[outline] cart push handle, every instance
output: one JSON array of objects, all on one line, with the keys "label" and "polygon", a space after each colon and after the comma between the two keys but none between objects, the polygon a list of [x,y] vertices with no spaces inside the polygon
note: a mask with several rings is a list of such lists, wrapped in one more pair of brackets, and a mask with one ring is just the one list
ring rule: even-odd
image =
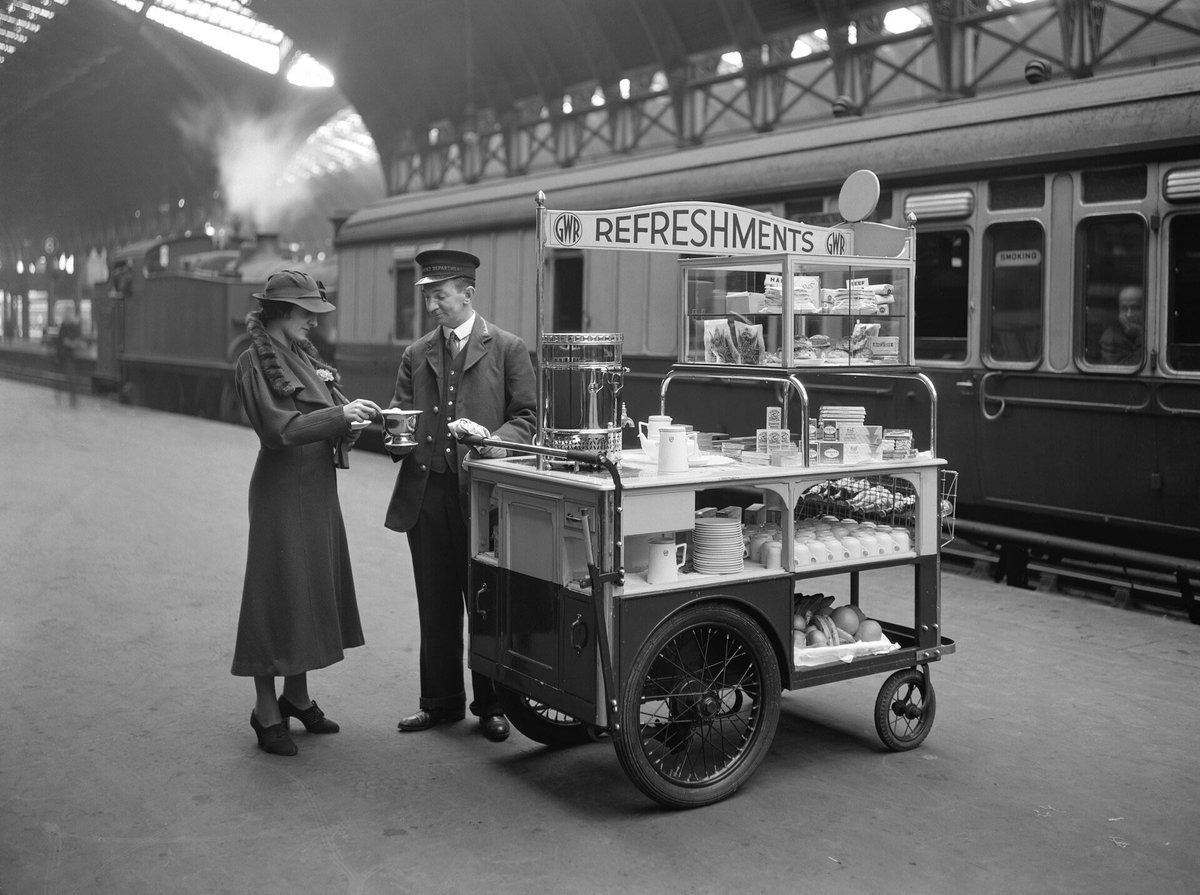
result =
[{"label": "cart push handle", "polygon": [[558,458],[596,466],[608,466],[609,462],[605,454],[578,450],[553,448],[523,443],[509,442],[492,438],[486,438],[471,434],[465,434],[457,438],[460,443],[474,447],[494,447],[516,452],[530,453]]}]

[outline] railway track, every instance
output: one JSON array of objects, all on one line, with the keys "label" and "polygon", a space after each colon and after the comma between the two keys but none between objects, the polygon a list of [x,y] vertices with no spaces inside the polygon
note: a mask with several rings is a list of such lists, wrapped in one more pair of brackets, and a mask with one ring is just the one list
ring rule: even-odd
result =
[{"label": "railway track", "polygon": [[1194,582],[1198,578],[1193,561],[1177,557],[1140,555],[1137,562],[1118,562],[1110,545],[1080,542],[1069,548],[1051,546],[1046,536],[1033,531],[1005,540],[982,538],[956,538],[943,548],[944,562],[1015,587],[1074,595],[1105,602],[1115,607],[1178,615],[1200,625],[1200,605]]}]

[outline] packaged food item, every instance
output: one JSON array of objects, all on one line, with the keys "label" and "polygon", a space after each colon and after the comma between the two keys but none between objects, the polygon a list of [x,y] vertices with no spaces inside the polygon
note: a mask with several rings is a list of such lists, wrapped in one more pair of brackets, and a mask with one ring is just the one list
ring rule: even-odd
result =
[{"label": "packaged food item", "polygon": [[795,449],[790,440],[790,430],[781,428],[765,428],[756,430],[756,452],[766,454],[791,449]]},{"label": "packaged food item", "polygon": [[704,338],[705,362],[712,364],[740,364],[741,360],[736,348],[727,319],[705,319],[704,324]]},{"label": "packaged food item", "polygon": [[778,314],[782,312],[781,296],[754,292],[728,292],[725,296],[725,309],[727,313],[745,314],[764,313],[773,313]]},{"label": "packaged food item", "polygon": [[793,280],[793,311],[798,312],[817,312],[821,311],[820,286],[820,279],[816,276],[795,276]]},{"label": "packaged food item", "polygon": [[849,443],[860,443],[879,446],[883,439],[883,429],[879,426],[839,423],[837,429],[838,440]]},{"label": "packaged food item", "polygon": [[882,450],[884,459],[905,459],[914,455],[915,451],[913,440],[913,434],[911,429],[887,429],[883,431]]},{"label": "packaged food item", "polygon": [[877,323],[856,323],[849,341],[849,349],[851,357],[871,357],[873,354],[871,346],[871,340],[879,335],[881,325]]},{"label": "packaged food item", "polygon": [[757,365],[762,363],[764,348],[763,328],[762,324],[749,324],[734,320],[733,325],[734,344],[741,363]]}]

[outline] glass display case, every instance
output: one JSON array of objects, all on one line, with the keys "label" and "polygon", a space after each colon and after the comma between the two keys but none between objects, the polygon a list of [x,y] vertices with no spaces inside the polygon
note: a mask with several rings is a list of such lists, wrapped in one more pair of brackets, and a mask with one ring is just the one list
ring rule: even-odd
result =
[{"label": "glass display case", "polygon": [[827,370],[909,366],[912,358],[912,282],[911,239],[905,239],[901,258],[821,257],[788,254],[681,260],[682,304],[679,363],[713,366],[731,365],[793,369],[817,367]]}]

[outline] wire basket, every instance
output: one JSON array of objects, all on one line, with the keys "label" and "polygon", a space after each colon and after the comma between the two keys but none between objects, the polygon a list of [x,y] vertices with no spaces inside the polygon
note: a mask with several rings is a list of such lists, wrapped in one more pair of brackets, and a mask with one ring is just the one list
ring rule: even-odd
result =
[{"label": "wire basket", "polygon": [[853,519],[858,522],[866,521],[914,530],[917,505],[916,489],[909,480],[889,475],[849,477],[817,483],[806,490],[796,507],[795,520],[828,516],[833,516],[840,520]]},{"label": "wire basket", "polygon": [[954,539],[955,533],[957,495],[959,472],[944,468],[940,470],[939,504],[938,511],[939,512],[941,537],[940,546],[944,547]]}]

